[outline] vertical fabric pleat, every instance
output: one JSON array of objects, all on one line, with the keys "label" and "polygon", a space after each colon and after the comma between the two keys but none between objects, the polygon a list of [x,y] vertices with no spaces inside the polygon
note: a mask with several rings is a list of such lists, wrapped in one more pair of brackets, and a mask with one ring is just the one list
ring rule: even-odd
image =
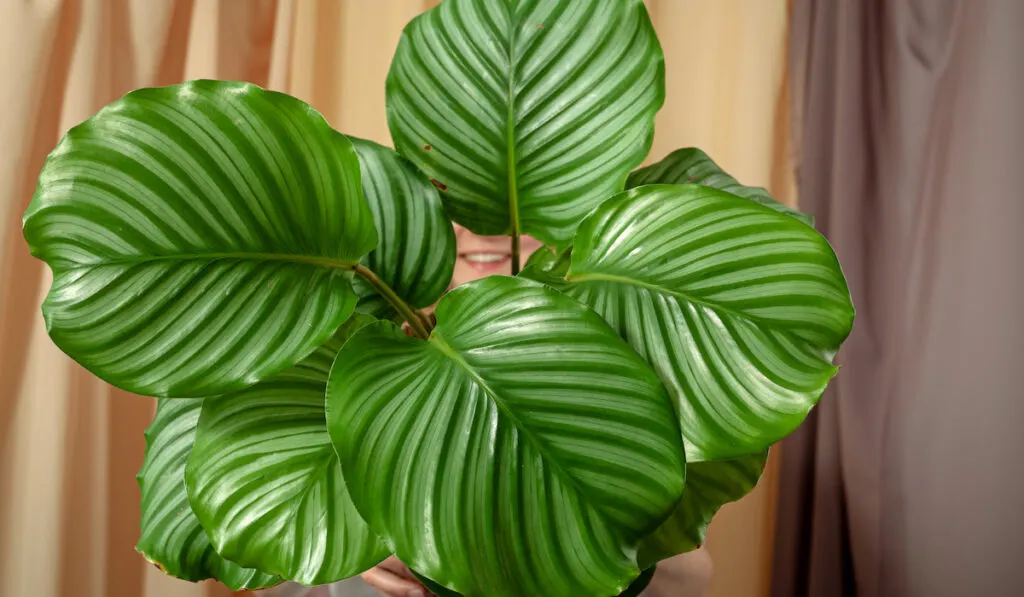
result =
[{"label": "vertical fabric pleat", "polygon": [[773,597],[1007,597],[1020,594],[1024,572],[1018,561],[1024,545],[1019,523],[1024,487],[1016,473],[1024,443],[1019,427],[1024,411],[1017,364],[1024,353],[1024,325],[1019,306],[1024,287],[1024,239],[1018,231],[1024,216],[1017,175],[1024,164],[1024,72],[1022,68],[1024,3],[1014,0],[867,0],[860,2],[794,0],[791,70],[801,201],[833,244],[843,265],[858,313],[854,330],[837,358],[842,371],[806,424],[783,444]]}]

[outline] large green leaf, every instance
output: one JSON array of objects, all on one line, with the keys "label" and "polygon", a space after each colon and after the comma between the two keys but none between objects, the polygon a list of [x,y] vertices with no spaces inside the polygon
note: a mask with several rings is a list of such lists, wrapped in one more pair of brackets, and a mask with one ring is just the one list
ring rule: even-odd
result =
[{"label": "large green leaf", "polygon": [[[418,308],[430,307],[447,290],[452,276],[456,255],[454,230],[444,211],[438,192],[423,174],[393,150],[370,141],[350,137],[359,158],[363,193],[372,211],[379,237],[376,249],[363,258],[363,263],[393,289],[399,297]],[[376,302],[375,313],[386,312],[391,306],[358,277],[356,287],[363,298],[361,303]]]},{"label": "large green leaf", "polygon": [[390,555],[352,506],[326,427],[324,394],[331,363],[346,338],[373,318],[355,315],[330,342],[288,371],[228,396],[206,400],[185,477],[192,507],[219,553],[234,560],[307,585],[326,584],[361,573]]},{"label": "large green leaf", "polygon": [[686,471],[686,490],[682,499],[671,516],[656,531],[644,538],[638,550],[638,560],[642,567],[651,566],[664,559],[696,549],[704,543],[708,525],[716,513],[724,504],[740,499],[753,489],[762,474],[767,456],[765,452],[760,454],[722,461],[688,463]]},{"label": "large green leaf", "polygon": [[371,324],[355,334],[338,355],[328,386],[328,426],[356,507],[402,561],[439,584],[468,596],[615,595],[640,573],[635,561],[636,542],[668,516],[683,489],[683,448],[671,404],[654,371],[589,308],[547,287],[524,279],[493,276],[458,287],[441,299],[436,310],[437,325],[428,341],[406,337],[393,323]]},{"label": "large green leaf", "polygon": [[744,186],[723,170],[702,150],[695,148],[683,148],[673,152],[657,163],[637,170],[630,175],[627,182],[627,189],[652,184],[697,184],[717,188],[748,199],[777,211],[791,216],[813,227],[813,218],[809,215],[789,207],[775,200],[765,188],[759,187]]},{"label": "large green leaf", "polygon": [[271,586],[281,582],[280,578],[252,569],[243,568],[217,554],[189,506],[184,477],[186,461],[193,447],[196,427],[203,401],[199,399],[187,400],[160,399],[156,415],[146,432],[147,446],[145,461],[137,477],[142,497],[141,535],[136,548],[148,560],[170,575],[193,582],[213,578],[236,590]]},{"label": "large green leaf", "polygon": [[851,329],[854,312],[846,282],[830,245],[817,232],[795,219],[736,196],[704,186],[650,185],[625,192],[607,201],[580,225],[571,255],[534,254],[523,275],[544,281],[596,309],[655,369],[677,403],[689,461],[720,460],[762,451],[792,431],[815,405],[836,370],[831,359]]},{"label": "large green leaf", "polygon": [[48,331],[58,347],[98,376],[129,391],[158,396],[207,396],[241,388],[294,364],[328,339],[356,306],[350,269],[377,244],[372,215],[361,195],[358,159],[349,140],[329,127],[320,115],[299,100],[243,83],[197,81],[175,86],[134,91],[71,130],[47,159],[24,221],[24,232],[33,254],[50,264],[55,279],[42,308]]},{"label": "large green leaf", "polygon": [[653,137],[653,117],[664,101],[664,58],[642,0],[609,0],[586,2],[575,0],[449,0],[413,20],[404,30],[387,81],[387,114],[395,147],[435,181],[454,220],[480,235],[529,234],[552,246],[566,244],[580,219],[604,199],[622,189],[629,171],[645,158]]}]

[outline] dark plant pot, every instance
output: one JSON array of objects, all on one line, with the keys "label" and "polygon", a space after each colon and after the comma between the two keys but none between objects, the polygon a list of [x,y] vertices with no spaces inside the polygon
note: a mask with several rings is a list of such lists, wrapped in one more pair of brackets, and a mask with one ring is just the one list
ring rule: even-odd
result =
[{"label": "dark plant pot", "polygon": [[[656,566],[652,567],[640,573],[636,580],[617,597],[636,597],[645,589],[652,579]],[[437,597],[462,597],[460,594],[444,587],[425,577],[415,571],[411,571],[413,575]]]}]

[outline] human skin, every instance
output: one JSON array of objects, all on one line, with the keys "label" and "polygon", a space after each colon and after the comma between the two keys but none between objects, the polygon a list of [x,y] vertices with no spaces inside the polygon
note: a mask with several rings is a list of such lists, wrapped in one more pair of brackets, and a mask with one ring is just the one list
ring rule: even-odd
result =
[{"label": "human skin", "polygon": [[[460,226],[455,226],[458,255],[451,283],[451,287],[491,275],[511,275],[510,241],[508,236],[479,236]],[[706,592],[710,581],[712,569],[711,560],[704,549],[698,550],[668,559],[660,563],[644,597],[702,597]],[[362,574],[362,579],[376,590],[383,597],[426,597],[429,593],[397,558],[392,557]],[[522,236],[519,260],[523,262],[541,246],[540,242],[530,236]]]}]

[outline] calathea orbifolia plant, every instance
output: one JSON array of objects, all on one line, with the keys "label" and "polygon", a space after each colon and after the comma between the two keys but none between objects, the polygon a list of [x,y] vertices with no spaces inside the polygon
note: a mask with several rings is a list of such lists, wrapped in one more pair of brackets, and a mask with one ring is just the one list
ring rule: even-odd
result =
[{"label": "calathea orbifolia plant", "polygon": [[[698,150],[681,150],[630,174],[646,158],[664,91],[662,53],[641,0],[449,0],[408,24],[387,80],[387,115],[396,151],[333,131],[316,111],[296,99],[243,83],[206,81],[132,92],[70,131],[48,159],[24,221],[25,238],[55,276],[42,310],[52,341],[86,368],[117,387],[159,398],[140,481],[144,505],[139,551],[172,575],[192,580],[215,578],[235,588],[267,586],[288,579],[311,585],[352,577],[393,553],[435,586],[470,596],[615,596],[663,558],[696,548],[714,511],[753,488],[769,447],[800,424],[835,372],[831,359],[851,329],[854,308],[834,253],[805,217],[774,202],[762,189],[743,187]],[[517,277],[489,277],[446,292],[456,257],[451,219],[482,235],[507,234],[517,270],[520,235],[531,235],[545,244]]]}]

